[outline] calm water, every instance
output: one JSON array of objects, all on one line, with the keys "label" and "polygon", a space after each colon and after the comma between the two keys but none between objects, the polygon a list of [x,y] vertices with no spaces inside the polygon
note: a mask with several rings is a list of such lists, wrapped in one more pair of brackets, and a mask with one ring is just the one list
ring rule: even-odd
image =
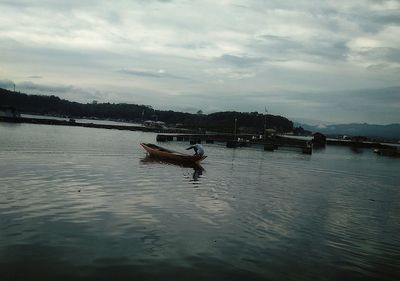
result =
[{"label": "calm water", "polygon": [[[145,158],[139,142],[154,142],[155,134],[146,133],[74,127],[0,123],[0,280],[277,280],[400,280],[400,160],[376,156],[369,150],[354,151],[341,147],[332,147],[316,152],[311,156],[292,151],[265,152],[256,148],[245,148],[230,150],[219,144],[206,145],[207,158],[202,166],[203,170],[150,161]],[[187,143],[171,142],[164,145],[170,148],[183,151]]]}]

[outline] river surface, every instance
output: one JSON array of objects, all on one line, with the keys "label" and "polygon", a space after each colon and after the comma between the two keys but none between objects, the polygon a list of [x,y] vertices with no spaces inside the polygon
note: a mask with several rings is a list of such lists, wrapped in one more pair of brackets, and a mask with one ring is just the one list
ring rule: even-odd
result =
[{"label": "river surface", "polygon": [[[139,143],[155,141],[156,134],[148,133],[77,127],[0,123],[0,280],[7,280],[400,280],[400,160],[376,155],[370,150],[354,150],[344,147],[329,146],[310,155],[304,155],[297,151],[264,151],[260,148],[226,149],[223,144],[204,144],[208,157],[200,168],[184,167],[147,159]],[[163,145],[183,152],[188,143],[170,142]]]}]

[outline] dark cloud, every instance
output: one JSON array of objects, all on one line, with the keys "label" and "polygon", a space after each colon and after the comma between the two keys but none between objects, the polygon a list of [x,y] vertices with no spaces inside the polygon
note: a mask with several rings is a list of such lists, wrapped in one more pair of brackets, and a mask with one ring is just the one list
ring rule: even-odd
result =
[{"label": "dark cloud", "polygon": [[347,46],[347,41],[336,41],[320,40],[319,38],[315,38],[311,43],[302,50],[306,54],[319,57],[325,59],[342,60],[346,59],[350,50]]},{"label": "dark cloud", "polygon": [[265,60],[263,58],[259,58],[243,56],[238,56],[226,54],[223,55],[215,59],[215,61],[234,65],[238,67],[248,67],[257,64],[261,63]]},{"label": "dark cloud", "polygon": [[380,31],[389,25],[400,25],[400,11],[398,10],[372,11],[361,7],[362,11],[361,13],[348,14],[347,16],[348,20],[351,20],[357,23],[363,31],[371,33],[376,33]]},{"label": "dark cloud", "polygon": [[368,20],[372,21],[381,25],[400,25],[400,11],[398,10],[385,10],[387,11],[380,12],[376,12],[370,16]]},{"label": "dark cloud", "polygon": [[378,47],[376,48],[369,48],[366,50],[359,53],[361,55],[368,59],[373,60],[382,60],[393,63],[393,62],[398,63],[400,63],[400,49],[395,48],[383,47]]}]

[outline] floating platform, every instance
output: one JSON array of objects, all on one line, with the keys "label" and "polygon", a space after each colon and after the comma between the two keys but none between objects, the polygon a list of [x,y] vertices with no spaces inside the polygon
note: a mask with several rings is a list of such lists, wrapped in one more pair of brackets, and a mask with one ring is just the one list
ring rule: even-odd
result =
[{"label": "floating platform", "polygon": [[237,139],[235,140],[235,136],[231,134],[163,134],[158,134],[156,138],[159,142],[176,141],[188,141],[192,144],[199,143],[212,143],[216,142],[225,143],[227,148],[237,148],[246,146],[259,145],[263,146],[265,151],[273,151],[280,148],[293,148],[300,149],[303,153],[308,154],[312,154],[312,146],[309,141],[305,140],[276,136],[272,138],[268,138],[266,141],[261,139],[255,139],[260,135],[248,134],[244,134],[236,135]]},{"label": "floating platform", "polygon": [[300,151],[304,154],[312,155],[314,149],[320,149],[325,147],[325,145],[332,145],[345,146],[355,149],[364,148],[385,149],[389,149],[381,154],[393,154],[393,146],[376,142],[370,142],[366,141],[362,142],[358,142],[345,140],[327,139],[324,145],[318,144],[313,144],[311,140],[292,138],[294,137],[276,136],[271,137],[266,140],[255,138],[260,135],[248,134],[240,134],[236,135],[238,140],[234,140],[235,135],[231,134],[170,134],[157,134],[157,140],[162,141],[188,141],[192,144],[197,143],[212,143],[216,142],[225,143],[227,148],[237,148],[245,146],[262,145],[265,151],[274,151],[278,149],[289,149],[293,148]]}]

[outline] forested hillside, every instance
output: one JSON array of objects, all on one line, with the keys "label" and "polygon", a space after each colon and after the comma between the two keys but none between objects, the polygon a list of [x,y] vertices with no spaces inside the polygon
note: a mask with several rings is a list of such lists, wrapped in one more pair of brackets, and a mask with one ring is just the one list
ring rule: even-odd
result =
[{"label": "forested hillside", "polygon": [[[171,111],[156,110],[147,105],[143,105],[120,103],[90,103],[84,104],[61,99],[55,96],[35,95],[14,92],[4,89],[0,89],[0,106],[12,106],[21,113],[23,113],[75,117],[73,118],[90,117],[116,119],[121,119],[129,121],[157,120],[172,124],[180,123],[184,127],[192,129],[202,129],[229,132],[233,130],[235,117],[237,120],[237,127],[244,131],[263,131],[265,116],[256,112],[251,113],[233,112],[220,112],[209,114],[195,114]],[[271,115],[267,115],[267,128],[272,128],[285,133],[293,130],[293,123],[285,117]]]}]

